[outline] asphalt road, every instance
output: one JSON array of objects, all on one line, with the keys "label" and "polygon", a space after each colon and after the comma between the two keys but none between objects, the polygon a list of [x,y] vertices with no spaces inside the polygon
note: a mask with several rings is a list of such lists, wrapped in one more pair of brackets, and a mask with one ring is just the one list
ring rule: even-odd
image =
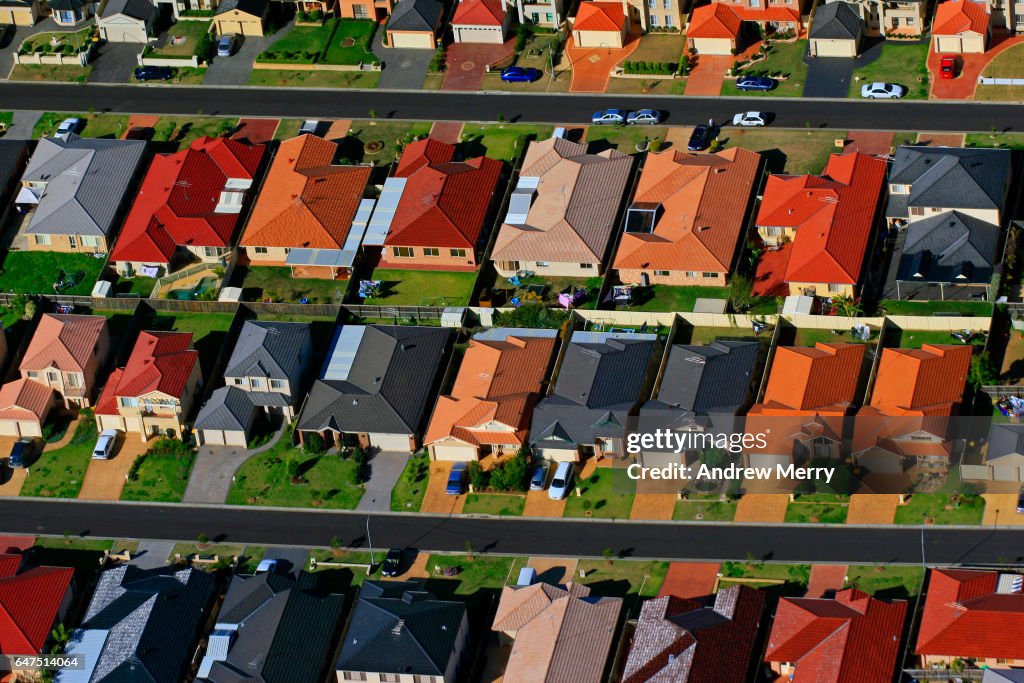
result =
[{"label": "asphalt road", "polygon": [[[432,551],[463,551],[468,540],[478,552],[583,556],[600,556],[607,547],[627,556],[672,559],[744,560],[750,557],[780,561],[865,563],[921,563],[921,527],[893,528],[727,525],[519,519],[502,519],[381,514],[369,518],[374,548],[411,547]],[[326,546],[332,537],[339,536],[347,546],[366,547],[366,516],[359,513],[174,505],[32,500],[21,498],[0,501],[0,533],[71,535],[166,540],[190,540],[205,532],[212,540],[265,545]],[[982,563],[1024,563],[1024,529],[926,529],[925,534],[925,559],[929,564]]]},{"label": "asphalt road", "polygon": [[91,108],[100,111],[161,114],[209,114],[309,118],[366,118],[373,109],[379,117],[425,120],[497,121],[500,114],[508,121],[543,122],[562,124],[587,123],[592,112],[609,107],[632,108],[656,108],[668,113],[667,124],[690,125],[713,118],[718,122],[730,121],[734,113],[745,110],[766,110],[776,115],[775,126],[829,128],[837,130],[990,131],[993,126],[1003,130],[1024,131],[1024,106],[968,102],[825,100],[754,97],[734,98],[694,98],[609,95],[558,95],[499,93],[460,93],[437,91],[383,91],[271,89],[186,86],[87,85],[4,82],[0,86],[0,110],[21,109],[69,111]]}]

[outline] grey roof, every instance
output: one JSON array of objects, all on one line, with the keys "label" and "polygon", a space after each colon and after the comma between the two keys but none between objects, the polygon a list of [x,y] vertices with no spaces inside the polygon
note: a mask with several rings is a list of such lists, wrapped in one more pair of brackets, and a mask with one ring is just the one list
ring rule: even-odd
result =
[{"label": "grey roof", "polygon": [[386,326],[373,325],[362,328],[358,347],[340,369],[337,357],[351,352],[341,345],[346,327],[339,327],[335,334],[323,370],[332,369],[331,379],[319,379],[315,382],[298,421],[299,430],[368,433],[417,434],[428,407],[435,395],[435,383],[444,366],[451,333],[449,329],[408,326]]},{"label": "grey roof", "polygon": [[224,377],[256,377],[289,381],[294,392],[304,373],[311,356],[311,345],[310,326],[304,323],[246,321],[224,372]]},{"label": "grey roof", "polygon": [[[214,595],[215,581],[211,575],[191,568],[179,569],[172,567],[145,570],[133,565],[124,565],[102,572],[82,624],[82,631],[106,631],[106,639],[88,681],[92,683],[134,682],[175,683],[182,679],[184,667],[188,663],[207,610]],[[74,680],[74,672],[67,679],[59,675],[58,680]]]},{"label": "grey roof", "polygon": [[88,4],[90,0],[49,0],[48,5],[51,10],[59,10],[70,11],[82,9],[84,7]]},{"label": "grey roof", "polygon": [[337,670],[374,672],[443,677],[460,636],[465,637],[462,627],[466,617],[466,606],[462,601],[440,601],[425,590],[425,582],[421,580],[406,581],[364,581],[350,618],[350,622],[336,666]]},{"label": "grey roof", "polygon": [[27,147],[27,142],[20,140],[6,140],[0,139],[0,193],[4,190],[14,178],[16,173],[20,170],[19,165]]},{"label": "grey roof", "polygon": [[433,32],[437,26],[444,7],[442,2],[435,0],[400,0],[395,4],[385,30],[406,31],[426,31]]},{"label": "grey roof", "polygon": [[233,386],[225,386],[214,390],[208,399],[201,408],[195,420],[195,428],[203,430],[248,431],[254,422],[258,409],[247,392]]},{"label": "grey roof", "polygon": [[40,140],[23,176],[23,182],[45,182],[46,186],[41,195],[28,229],[29,233],[86,235],[99,237],[108,235],[145,152],[146,142],[140,140],[87,139],[71,136],[68,141],[50,138]]},{"label": "grey roof", "polygon": [[1008,424],[1002,423],[991,425],[988,439],[989,443],[986,458],[986,463],[990,464],[1004,457],[1017,455],[1024,456],[1024,424]]},{"label": "grey roof", "polygon": [[613,335],[605,333],[574,333],[566,351],[552,394],[540,401],[534,409],[531,425],[531,443],[535,445],[554,445],[558,443],[591,444],[599,437],[622,437],[628,419],[641,395],[657,337],[649,334]]},{"label": "grey roof", "polygon": [[957,211],[948,211],[909,224],[898,271],[898,279],[908,281],[964,283],[988,283],[992,280],[993,267],[998,257],[997,250],[1001,231],[998,226]]},{"label": "grey roof", "polygon": [[810,38],[838,40],[859,40],[864,30],[864,23],[857,11],[852,8],[847,2],[833,1],[819,6],[815,13],[810,30]]},{"label": "grey roof", "polygon": [[253,16],[262,17],[267,9],[269,0],[221,0],[217,7],[216,13],[217,15],[229,12],[236,9]]},{"label": "grey roof", "polygon": [[144,21],[148,21],[156,16],[157,12],[156,6],[149,0],[108,0],[102,11],[102,17],[105,18],[120,14]]},{"label": "grey roof", "polygon": [[[910,207],[934,207],[956,209],[1002,209],[1010,179],[1012,153],[1008,150],[940,147],[901,146],[897,149],[889,175],[889,184],[912,185],[906,204]],[[903,217],[907,214],[897,215],[890,212],[891,217]]]},{"label": "grey roof", "polygon": [[986,668],[982,679],[982,683],[1024,683],[1024,669],[996,668]]}]

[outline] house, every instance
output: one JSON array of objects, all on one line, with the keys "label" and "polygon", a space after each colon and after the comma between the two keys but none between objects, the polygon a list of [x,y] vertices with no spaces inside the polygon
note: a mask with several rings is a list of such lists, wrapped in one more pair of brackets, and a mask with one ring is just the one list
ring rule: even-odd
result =
[{"label": "house", "polygon": [[443,3],[439,0],[397,0],[386,25],[387,46],[395,48],[413,48],[433,50],[437,48],[445,11]]},{"label": "house", "polygon": [[858,411],[854,426],[853,455],[856,463],[873,472],[900,473],[911,467],[949,469],[951,448],[950,417],[956,415],[964,394],[973,348],[969,345],[938,345],[924,344],[918,349],[883,349],[869,403]]},{"label": "house", "polygon": [[1024,424],[995,423],[990,426],[985,463],[991,469],[993,481],[1024,481]]},{"label": "house", "polygon": [[1024,670],[1020,669],[1000,668],[986,668],[980,683],[1024,683]]},{"label": "house", "polygon": [[[923,0],[897,0],[893,1],[877,0],[851,0],[846,3],[860,16],[865,36],[872,37],[913,37],[921,35],[927,28],[927,9],[928,3]],[[826,0],[829,2],[844,1],[846,0]]]},{"label": "house", "polygon": [[338,153],[338,144],[313,135],[301,135],[281,143],[268,172],[239,243],[252,266],[288,266],[294,276],[333,279],[347,278],[360,251],[368,217],[375,201],[366,197],[372,171],[372,166],[337,165],[334,161]]},{"label": "house", "polygon": [[97,21],[97,25],[101,38],[110,42],[117,42],[147,44],[152,34],[155,21],[159,13],[155,5],[149,0],[108,0],[101,5]]},{"label": "house", "polygon": [[636,416],[639,402],[649,389],[651,376],[660,359],[657,335],[578,331],[573,334],[565,351],[553,390],[534,409],[530,430],[530,441],[535,455],[553,461],[579,461],[594,454],[622,455],[624,430],[630,417]]},{"label": "house", "polygon": [[0,0],[0,24],[6,24],[16,26],[32,26],[39,21],[42,14],[42,0]]},{"label": "house", "polygon": [[92,18],[95,8],[94,0],[48,0],[47,5],[51,13],[51,17],[59,27],[76,27]]},{"label": "house", "polygon": [[465,602],[440,600],[426,590],[426,582],[421,579],[403,581],[364,581],[350,615],[335,668],[338,681],[367,680],[411,680],[438,683],[454,683],[459,676],[468,638],[469,624]]},{"label": "house", "polygon": [[502,590],[492,626],[503,642],[512,641],[511,651],[503,676],[504,683],[552,683],[571,680],[577,683],[598,683],[604,680],[622,606],[622,598],[592,596],[590,586],[570,583],[563,587],[544,583],[533,583],[529,585],[505,586]]},{"label": "house", "polygon": [[187,148],[172,154],[161,154],[154,157],[110,257],[119,274],[129,277],[139,274],[156,277],[190,261],[221,263],[229,253],[231,240],[246,207],[246,200],[265,150],[265,145],[251,145],[226,138],[200,137]]},{"label": "house", "polygon": [[237,574],[232,577],[194,680],[212,683],[236,683],[241,680],[261,681],[265,683],[287,683],[291,681],[325,681],[341,628],[344,600],[343,595],[318,591],[316,575],[300,572],[297,577],[280,572],[268,572],[250,576]]},{"label": "house", "polygon": [[214,30],[217,35],[235,35],[250,36],[261,38],[264,33],[264,22],[271,6],[269,0],[219,0],[212,24]]},{"label": "house", "polygon": [[499,455],[517,450],[525,443],[533,407],[542,394],[557,345],[557,330],[540,329],[493,328],[474,335],[464,353],[460,368],[450,394],[439,397],[424,438],[432,459],[472,461],[493,453]]},{"label": "house", "polygon": [[764,658],[775,674],[795,683],[815,683],[826,680],[840,682],[891,683],[899,663],[900,645],[908,603],[904,600],[883,601],[854,588],[848,588],[837,592],[833,598],[780,598],[772,625]]},{"label": "house", "polygon": [[22,209],[31,213],[23,233],[27,239],[25,247],[29,250],[75,253],[107,253],[110,238],[129,196],[146,150],[146,141],[135,140],[86,139],[73,135],[66,140],[45,137],[39,141],[21,180],[21,188],[15,201]]},{"label": "house", "polygon": [[810,56],[815,57],[839,57],[856,58],[860,53],[860,47],[866,31],[865,24],[855,4],[836,0],[819,6],[815,12],[809,31]]},{"label": "house", "polygon": [[625,224],[613,262],[620,282],[639,285],[675,285],[726,286],[728,274],[736,269],[754,191],[760,177],[761,155],[741,148],[733,148],[713,154],[693,154],[670,150],[647,156],[632,202],[627,210]]},{"label": "house", "polygon": [[84,408],[92,405],[91,398],[98,371],[105,361],[110,348],[110,338],[106,317],[89,315],[43,314],[19,366],[21,378],[38,382],[53,388],[62,400],[65,408]]},{"label": "house", "polygon": [[152,436],[178,437],[185,432],[185,421],[194,402],[202,380],[198,352],[192,349],[192,334],[183,332],[140,332],[125,368],[113,370],[97,402],[95,414],[99,430],[114,428],[127,432],[136,432],[144,442]]},{"label": "house", "polygon": [[714,2],[694,8],[686,33],[687,46],[700,54],[715,55],[734,55],[740,49],[743,38],[743,20],[731,5],[723,2]]},{"label": "house", "polygon": [[746,586],[734,585],[719,590],[712,604],[705,606],[695,601],[668,595],[643,602],[621,678],[622,683],[643,683],[650,681],[741,683],[748,681],[751,664],[750,654],[754,651],[765,601],[765,593]]},{"label": "house", "polygon": [[168,567],[146,570],[130,564],[109,568],[101,574],[80,628],[74,630],[65,652],[83,656],[84,669],[60,669],[55,678],[56,683],[111,683],[130,680],[157,683],[176,683],[183,679],[194,654],[207,613],[215,597],[216,582],[214,576],[199,569]]},{"label": "house", "polygon": [[1009,191],[1012,167],[1010,150],[939,147],[901,146],[896,149],[888,179],[889,195],[886,216],[890,226],[904,228],[909,224],[952,210],[995,225],[1002,225]]},{"label": "house", "polygon": [[509,38],[512,15],[506,11],[504,0],[459,0],[451,21],[454,43],[471,43],[502,44]]},{"label": "house", "polygon": [[932,44],[935,52],[946,54],[980,54],[987,50],[991,32],[990,8],[986,2],[976,2],[972,0],[948,0],[937,5],[932,27]]},{"label": "house", "polygon": [[773,467],[778,464],[839,457],[843,431],[843,418],[852,414],[860,394],[859,387],[865,356],[865,344],[818,343],[813,347],[777,347],[762,401],[750,407],[746,424],[746,433],[767,435],[766,447],[749,450],[745,456],[751,466]]},{"label": "house", "polygon": [[318,433],[328,445],[354,442],[364,448],[413,452],[418,448],[422,428],[437,391],[437,386],[446,366],[451,335],[448,329],[408,326],[346,325],[338,328],[330,345],[320,378],[315,382],[299,416],[297,428],[301,440],[311,433]]},{"label": "house", "polygon": [[[485,246],[487,235],[486,229],[492,206],[501,195],[497,190],[502,173],[503,163],[484,156],[464,161],[454,162],[456,147],[431,137],[408,144],[392,177],[387,180],[371,224],[387,223],[387,232],[378,266],[387,268],[472,271],[479,267],[479,257]],[[383,200],[389,189],[398,196],[397,207]]]},{"label": "house", "polygon": [[928,585],[914,652],[920,659],[920,668],[947,668],[958,661],[967,669],[980,669],[988,667],[1024,667],[1024,644],[1017,635],[1024,624],[1024,595],[1020,588],[1020,575],[1012,573],[1002,574],[996,571],[976,571],[957,569],[933,569],[929,571]]},{"label": "house", "polygon": [[592,0],[585,0],[580,3],[575,17],[572,23],[572,37],[577,48],[606,48],[617,49],[622,48],[629,31],[629,22],[627,14],[623,10],[623,3]]},{"label": "house", "polygon": [[42,427],[55,402],[54,392],[49,386],[33,380],[19,379],[0,386],[0,436],[27,437],[42,437]]},{"label": "house", "polygon": [[385,21],[391,14],[394,8],[395,0],[337,0],[338,16],[342,18],[369,19],[379,22]]},{"label": "house", "polygon": [[516,8],[519,24],[530,23],[549,28],[559,29],[566,18],[567,7],[565,0],[513,0],[506,0],[510,5]]},{"label": "house", "polygon": [[[708,9],[706,4],[693,10],[687,30],[688,46],[699,50],[708,49],[708,54],[732,54],[723,50],[728,40],[735,49],[743,49],[747,36],[754,40],[758,34],[773,36],[792,36],[799,32],[806,22],[805,14],[810,4],[802,0],[771,0],[764,2],[760,0],[716,0],[710,4],[721,4],[724,9]],[[690,39],[694,29],[697,29],[697,43]]]},{"label": "house", "polygon": [[36,655],[50,651],[46,648],[52,641],[52,630],[69,616],[75,590],[74,579],[74,569],[69,567],[37,566],[27,564],[25,554],[5,551],[0,557],[0,652]]},{"label": "house", "polygon": [[598,154],[588,154],[586,146],[557,136],[540,142],[531,142],[527,148],[517,185],[512,195],[508,210],[493,247],[492,258],[500,277],[510,277],[521,271],[534,272],[541,276],[595,277],[600,275],[625,192],[632,173],[633,158],[610,148]]},{"label": "house", "polygon": [[756,226],[761,240],[771,248],[780,247],[783,251],[786,264],[783,278],[791,295],[856,296],[864,269],[865,257],[876,231],[876,220],[882,206],[882,191],[887,165],[884,159],[855,152],[831,155],[822,176],[771,175],[766,183],[763,199],[756,218]]},{"label": "house", "polygon": [[248,441],[248,437],[253,428],[259,409],[250,399],[246,392],[232,386],[224,386],[214,390],[198,412],[194,425],[198,445],[220,445],[246,448]]}]

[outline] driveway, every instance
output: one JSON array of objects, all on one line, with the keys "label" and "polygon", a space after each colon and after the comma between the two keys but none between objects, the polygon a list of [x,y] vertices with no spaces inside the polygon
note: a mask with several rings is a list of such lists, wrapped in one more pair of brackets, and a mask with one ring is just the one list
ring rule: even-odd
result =
[{"label": "driveway", "polygon": [[462,512],[467,494],[457,495],[450,495],[446,494],[447,479],[453,463],[433,461],[430,464],[428,486],[419,512],[433,514],[458,514]]},{"label": "driveway", "polygon": [[249,458],[270,448],[281,438],[284,431],[283,426],[270,442],[259,448],[253,449],[208,445],[200,447],[183,499],[184,503],[200,503],[223,504],[233,483],[233,477],[238,468]]},{"label": "driveway", "polygon": [[44,112],[40,111],[15,110],[13,113],[13,121],[11,125],[4,134],[4,139],[31,140],[33,135],[34,126]]},{"label": "driveway", "polygon": [[169,558],[174,546],[174,542],[164,541],[145,540],[140,542],[136,551],[133,555],[130,564],[138,567],[141,569],[154,569],[166,566]]},{"label": "driveway", "polygon": [[389,511],[392,490],[400,477],[410,456],[407,452],[379,451],[368,462],[369,476],[364,486],[365,492],[356,508],[360,511]]},{"label": "driveway", "polygon": [[442,90],[474,91],[479,89],[487,66],[496,62],[514,53],[515,38],[501,44],[452,43],[447,49],[447,67],[442,86]]},{"label": "driveway", "polygon": [[14,27],[14,30],[8,33],[3,42],[0,42],[0,78],[7,79],[14,65],[14,55],[24,40],[30,36],[43,32],[57,30],[57,24],[49,17],[32,26],[22,26]]},{"label": "driveway", "polygon": [[283,37],[293,28],[294,24],[290,22],[270,37],[250,36],[245,36],[234,55],[227,57],[214,57],[206,72],[203,82],[204,85],[247,85],[253,68],[253,64],[257,56],[273,43]]},{"label": "driveway", "polygon": [[697,57],[697,62],[687,78],[684,94],[688,96],[715,97],[720,96],[725,76],[736,60],[734,56],[706,55],[702,54]]},{"label": "driveway", "polygon": [[79,499],[118,501],[126,481],[127,474],[137,457],[148,451],[151,444],[140,440],[135,434],[121,436],[113,457],[106,460],[91,460],[87,469],[79,495]]},{"label": "driveway", "polygon": [[579,48],[575,46],[574,39],[570,37],[566,45],[565,53],[572,66],[571,92],[605,92],[610,78],[611,69],[626,59],[639,45],[639,36],[630,33],[623,48]]},{"label": "driveway", "polygon": [[284,547],[267,547],[263,556],[266,559],[274,559],[278,560],[277,572],[281,573],[289,573],[293,572],[296,574],[308,568],[309,550],[304,548]]},{"label": "driveway", "polygon": [[98,83],[126,83],[131,81],[134,70],[138,65],[137,55],[142,51],[144,46],[134,43],[108,42],[99,48],[91,63],[93,69],[89,77],[89,82]]},{"label": "driveway", "polygon": [[658,594],[659,597],[674,596],[685,599],[698,600],[702,601],[714,594],[714,588],[717,582],[720,569],[720,563],[684,562],[672,562],[669,567]]},{"label": "driveway", "polygon": [[940,54],[935,52],[934,47],[930,48],[927,61],[927,67],[931,75],[931,88],[930,97],[934,99],[972,99],[978,84],[978,78],[990,62],[999,54],[1010,47],[1024,42],[1024,36],[1007,37],[1001,33],[993,36],[992,42],[999,40],[997,44],[990,44],[988,51],[982,54],[958,54],[959,64],[956,78],[947,80],[940,77]]},{"label": "driveway", "polygon": [[372,52],[382,61],[383,65],[377,89],[418,89],[422,88],[428,68],[434,53],[432,50],[418,49],[400,49],[384,47],[382,41],[385,30],[378,30],[374,38]]},{"label": "driveway", "polygon": [[877,59],[885,42],[880,39],[871,46],[855,59],[835,57],[823,57],[811,58],[805,55],[804,61],[808,66],[808,72],[802,97],[847,98],[853,73],[856,68],[861,68]]}]

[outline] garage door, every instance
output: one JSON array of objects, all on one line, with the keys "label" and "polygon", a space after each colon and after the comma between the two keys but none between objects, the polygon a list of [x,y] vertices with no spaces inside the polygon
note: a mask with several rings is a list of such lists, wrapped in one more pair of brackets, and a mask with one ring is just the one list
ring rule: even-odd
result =
[{"label": "garage door", "polygon": [[379,448],[382,450],[387,450],[403,452],[410,452],[410,435],[404,434],[385,434],[373,433],[369,435],[371,445]]},{"label": "garage door", "polygon": [[238,34],[244,34],[244,25],[240,22],[236,21],[220,20],[217,25],[219,35]]},{"label": "garage door", "polygon": [[18,428],[22,437],[40,437],[42,436],[40,423],[31,421],[20,421],[18,424]]},{"label": "garage door", "polygon": [[503,43],[503,30],[499,27],[456,27],[456,34],[457,42],[476,43],[499,44]]},{"label": "garage door", "polygon": [[432,34],[423,32],[389,32],[391,47],[399,48],[434,49],[435,42]]},{"label": "garage door", "polygon": [[562,461],[574,462],[578,461],[578,453],[574,450],[546,448],[544,449],[534,449],[534,455],[540,458],[553,462],[564,462]]},{"label": "garage door", "polygon": [[435,445],[430,447],[434,460],[447,461],[472,461],[477,459],[477,450],[471,446],[465,445]]},{"label": "garage door", "polygon": [[237,431],[229,431],[224,434],[224,439],[225,445],[241,447],[243,448],[247,446],[247,441],[245,432]]},{"label": "garage door", "polygon": [[620,33],[611,31],[575,31],[576,42],[579,47],[591,47],[620,48],[622,45],[622,37]]},{"label": "garage door", "polygon": [[11,420],[0,420],[0,436],[18,436],[20,435],[17,421]]},{"label": "garage door", "polygon": [[224,445],[225,441],[224,432],[221,430],[205,429],[200,431],[200,437],[204,445]]},{"label": "garage door", "polygon": [[727,38],[692,38],[693,47],[698,50],[698,54],[717,55],[732,55],[733,41]]},{"label": "garage door", "polygon": [[955,53],[962,53],[962,46],[960,37],[956,36],[936,36],[936,51],[940,52]]},{"label": "garage door", "polygon": [[847,57],[851,58],[856,56],[855,45],[853,41],[843,40],[830,40],[814,39],[815,54],[820,57]]}]

